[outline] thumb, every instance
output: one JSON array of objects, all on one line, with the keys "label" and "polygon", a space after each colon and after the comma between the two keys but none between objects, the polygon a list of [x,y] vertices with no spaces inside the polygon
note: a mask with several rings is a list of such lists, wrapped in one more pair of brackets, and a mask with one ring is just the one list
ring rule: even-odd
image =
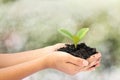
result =
[{"label": "thumb", "polygon": [[65,47],[65,43],[60,43],[56,44],[52,46],[54,50],[56,50],[62,47]]},{"label": "thumb", "polygon": [[68,56],[69,60],[68,58],[69,63],[71,63],[78,66],[88,66],[88,61],[84,59],[77,57],[73,56],[69,54],[69,58]]}]

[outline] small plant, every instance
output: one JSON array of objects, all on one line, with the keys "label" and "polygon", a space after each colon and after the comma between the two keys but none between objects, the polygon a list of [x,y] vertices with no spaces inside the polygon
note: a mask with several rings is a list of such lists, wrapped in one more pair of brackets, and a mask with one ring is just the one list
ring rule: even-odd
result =
[{"label": "small plant", "polygon": [[89,28],[84,28],[80,29],[76,34],[73,34],[68,31],[64,29],[60,29],[59,32],[63,35],[67,37],[73,41],[75,47],[76,49],[77,45],[83,38],[89,30]]},{"label": "small plant", "polygon": [[88,46],[84,43],[77,44],[83,39],[83,38],[89,30],[89,28],[84,28],[80,29],[77,33],[73,34],[72,34],[68,31],[64,29],[60,29],[59,32],[73,41],[73,44],[66,44],[66,47],[59,48],[58,51],[61,51],[66,52],[76,57],[80,57],[81,58],[86,59],[95,54],[98,53],[96,49],[97,48],[92,48]]}]

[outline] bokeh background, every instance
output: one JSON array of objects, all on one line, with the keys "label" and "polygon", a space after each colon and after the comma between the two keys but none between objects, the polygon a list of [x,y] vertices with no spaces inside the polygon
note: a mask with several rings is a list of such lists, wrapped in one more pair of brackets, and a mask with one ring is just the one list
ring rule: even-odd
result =
[{"label": "bokeh background", "polygon": [[91,28],[87,35],[83,40],[82,42],[84,42],[88,45],[92,47],[96,47],[98,51],[102,52],[102,59],[101,66],[94,71],[92,72],[83,72],[78,74],[74,76],[70,76],[59,71],[49,69],[38,72],[24,79],[25,80],[114,80],[120,80],[120,27],[120,0],[0,0],[0,52],[3,53],[13,53],[18,52],[35,49],[41,48],[46,46],[55,44],[61,42],[66,42],[64,43],[70,42],[69,40],[65,38],[60,34],[59,34],[57,30],[61,28],[64,28],[74,33],[83,27],[87,27]]}]

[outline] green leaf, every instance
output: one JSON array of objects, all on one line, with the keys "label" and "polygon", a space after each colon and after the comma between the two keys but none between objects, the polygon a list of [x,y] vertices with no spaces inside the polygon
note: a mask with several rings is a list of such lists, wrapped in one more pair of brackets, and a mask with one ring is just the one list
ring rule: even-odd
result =
[{"label": "green leaf", "polygon": [[84,37],[89,30],[89,28],[84,28],[80,29],[80,31],[78,31],[77,35],[80,41],[83,37]]},{"label": "green leaf", "polygon": [[63,35],[67,37],[72,40],[76,48],[77,46],[77,45],[79,42],[85,35],[89,30],[89,28],[84,28],[80,29],[78,33],[75,35],[73,35],[68,31],[64,29],[59,29],[58,31]]},{"label": "green leaf", "polygon": [[67,37],[72,40],[73,40],[73,35],[68,31],[64,29],[59,29],[61,30],[58,30],[61,34]]}]

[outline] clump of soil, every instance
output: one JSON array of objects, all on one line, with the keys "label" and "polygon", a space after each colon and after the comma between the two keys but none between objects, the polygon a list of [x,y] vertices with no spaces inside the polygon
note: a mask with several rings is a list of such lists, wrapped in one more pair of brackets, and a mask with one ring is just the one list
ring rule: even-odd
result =
[{"label": "clump of soil", "polygon": [[63,48],[58,49],[58,51],[61,51],[69,53],[74,56],[79,57],[85,59],[89,58],[90,56],[96,54],[97,53],[96,48],[92,48],[88,46],[84,43],[81,43],[77,45],[77,48],[75,48],[74,44],[66,44],[66,47],[61,47]]}]

